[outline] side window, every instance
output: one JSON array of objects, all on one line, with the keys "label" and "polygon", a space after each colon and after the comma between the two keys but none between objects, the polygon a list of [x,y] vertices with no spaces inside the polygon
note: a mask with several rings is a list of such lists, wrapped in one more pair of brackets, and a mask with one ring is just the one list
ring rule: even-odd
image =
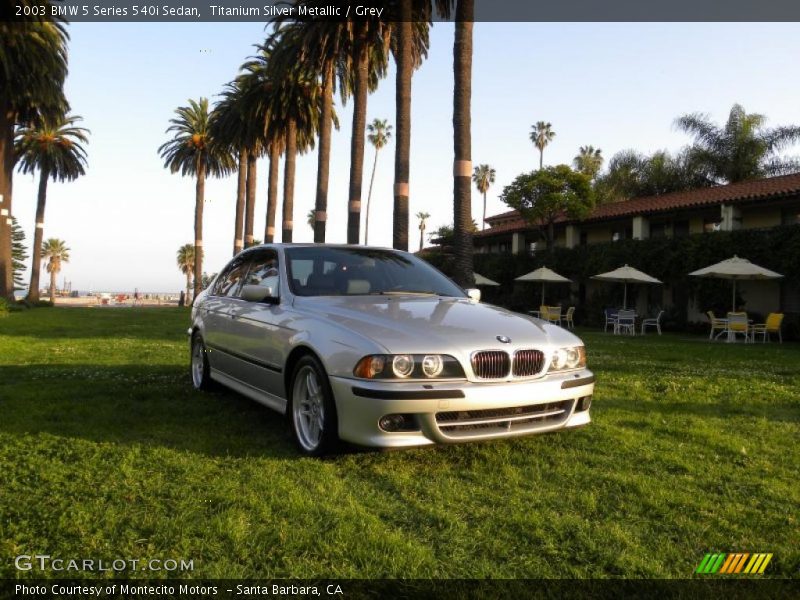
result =
[{"label": "side window", "polygon": [[255,285],[265,287],[271,287],[273,291],[273,295],[278,295],[279,291],[279,274],[277,253],[271,250],[269,251],[259,252],[252,260],[244,285]]},{"label": "side window", "polygon": [[248,263],[246,258],[238,258],[231,263],[223,274],[218,279],[213,291],[213,295],[220,296],[232,297],[236,296],[242,279],[246,275]]}]

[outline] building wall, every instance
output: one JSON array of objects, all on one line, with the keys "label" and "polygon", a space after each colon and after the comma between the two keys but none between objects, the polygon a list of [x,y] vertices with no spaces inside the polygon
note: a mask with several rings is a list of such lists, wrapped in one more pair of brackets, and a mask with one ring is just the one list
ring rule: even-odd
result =
[{"label": "building wall", "polygon": [[746,229],[775,227],[781,225],[782,214],[780,208],[771,208],[769,209],[750,209],[742,212],[742,228]]},{"label": "building wall", "polygon": [[603,243],[611,241],[612,234],[611,229],[607,227],[601,228],[588,228],[585,230],[587,234],[587,244]]}]

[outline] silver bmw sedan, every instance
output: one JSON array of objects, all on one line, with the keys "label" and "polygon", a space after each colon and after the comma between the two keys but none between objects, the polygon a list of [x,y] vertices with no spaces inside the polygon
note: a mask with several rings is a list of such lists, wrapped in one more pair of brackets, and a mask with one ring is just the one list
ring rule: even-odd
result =
[{"label": "silver bmw sedan", "polygon": [[359,246],[272,244],[253,247],[237,255],[194,301],[190,331],[192,381],[195,388],[206,389],[217,382],[285,415],[300,451],[311,456],[331,453],[340,440],[367,446],[395,447],[504,438],[587,425],[595,377],[586,367],[585,347],[579,338],[561,327],[481,302],[479,290],[463,290],[432,266],[411,254],[388,249]]}]

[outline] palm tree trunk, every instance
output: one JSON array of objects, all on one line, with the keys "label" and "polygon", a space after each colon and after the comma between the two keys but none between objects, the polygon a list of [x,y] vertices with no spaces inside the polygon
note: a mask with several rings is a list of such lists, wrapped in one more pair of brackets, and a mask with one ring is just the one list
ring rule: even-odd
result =
[{"label": "palm tree trunk", "polygon": [[0,108],[0,197],[0,250],[0,297],[7,298],[13,301],[14,288],[13,277],[12,248],[10,220],[12,216],[12,180],[15,161],[14,150],[14,134],[15,114],[7,103],[1,103]]},{"label": "palm tree trunk", "polygon": [[245,247],[249,247],[253,245],[254,234],[253,236],[255,214],[256,194],[257,168],[257,155],[251,150],[248,155],[247,160],[246,199],[245,222]]},{"label": "palm tree trunk", "polygon": [[333,62],[326,67],[323,83],[323,98],[321,116],[319,139],[317,185],[315,206],[314,243],[324,243],[326,236],[327,206],[331,144],[333,95]]},{"label": "palm tree trunk", "polygon": [[282,235],[282,243],[291,243],[293,232],[293,207],[297,144],[296,122],[290,118],[287,124],[284,178],[284,187]]},{"label": "palm tree trunk", "polygon": [[234,248],[233,252],[234,256],[243,250],[243,228],[245,201],[247,166],[247,160],[248,152],[246,148],[241,148],[239,152],[239,157],[236,205]]},{"label": "palm tree trunk", "polygon": [[424,240],[424,228],[420,228],[420,233],[419,248],[420,252],[423,248]]},{"label": "palm tree trunk", "polygon": [[266,243],[273,243],[275,231],[275,224],[278,195],[279,165],[280,159],[280,153],[277,144],[271,144],[269,152],[269,166],[268,189],[267,210],[265,232],[264,239]]},{"label": "palm tree trunk", "polygon": [[366,120],[368,93],[368,75],[369,57],[364,42],[361,42],[359,52],[355,80],[354,107],[352,127],[348,215],[347,234],[347,244],[358,244],[360,237],[360,219]]},{"label": "palm tree trunk", "polygon": [[186,275],[186,294],[185,298],[187,303],[191,293],[191,271],[187,270]]},{"label": "palm tree trunk", "polygon": [[[50,296],[50,300],[51,304],[55,304],[56,273],[55,266],[51,264],[50,277],[50,291],[49,289]],[[51,261],[53,260],[51,257]]]},{"label": "palm tree trunk", "polygon": [[393,222],[393,248],[408,251],[410,150],[411,122],[411,88],[413,71],[412,56],[412,0],[400,0],[400,20],[398,32],[398,47],[396,57],[397,68],[396,79],[396,138]]},{"label": "palm tree trunk", "polygon": [[370,183],[366,208],[365,229],[365,239],[364,244],[368,246],[369,219],[371,197],[373,186],[376,169],[379,151],[380,150],[376,149]]},{"label": "palm tree trunk", "polygon": [[473,244],[471,228],[471,176],[472,172],[471,157],[471,85],[472,63],[472,38],[474,11],[474,0],[457,0],[454,51],[454,108],[453,115],[454,139],[454,280],[463,287],[474,287],[473,264]]},{"label": "palm tree trunk", "polygon": [[45,212],[47,185],[49,177],[49,170],[43,169],[40,174],[40,178],[38,194],[34,236],[33,245],[33,255],[30,284],[27,298],[30,302],[35,303],[39,302],[40,273],[42,258],[43,231]]},{"label": "palm tree trunk", "polygon": [[197,171],[196,192],[195,223],[195,233],[194,248],[195,252],[194,263],[194,291],[192,303],[201,291],[202,283],[203,242],[203,217],[204,201],[205,179],[205,163],[200,160]]},{"label": "palm tree trunk", "polygon": [[540,149],[540,169],[538,170],[542,170],[543,168],[543,149]]},{"label": "palm tree trunk", "polygon": [[486,210],[487,200],[487,194],[485,191],[483,194],[483,205],[482,226],[482,230],[485,230]]}]

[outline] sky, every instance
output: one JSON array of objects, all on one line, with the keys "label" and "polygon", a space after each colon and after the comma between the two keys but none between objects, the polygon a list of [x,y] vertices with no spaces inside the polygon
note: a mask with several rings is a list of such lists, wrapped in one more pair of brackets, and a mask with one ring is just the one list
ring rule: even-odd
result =
[{"label": "sky", "polygon": [[[557,135],[544,153],[544,164],[570,163],[581,145],[600,147],[606,160],[627,147],[648,153],[661,149],[677,150],[692,140],[672,126],[677,116],[700,111],[721,124],[735,102],[769,117],[768,125],[800,124],[800,80],[795,76],[800,52],[800,24],[631,24],[475,23],[474,31],[472,119],[472,164],[489,163],[498,175],[488,194],[488,216],[509,210],[498,197],[515,176],[538,167],[538,154],[528,137],[533,122],[550,121]],[[194,180],[165,170],[156,149],[169,138],[165,131],[176,107],[203,96],[213,101],[266,34],[262,23],[79,23],[70,25],[68,101],[90,131],[88,174],[72,183],[49,183],[44,236],[65,239],[72,255],[58,280],[71,282],[74,290],[178,293],[186,281],[175,264],[178,247],[193,240]],[[452,24],[444,23],[432,27],[430,54],[413,79],[410,196],[410,250],[419,248],[417,211],[429,212],[428,231],[452,223]],[[204,228],[205,272],[217,272],[230,259],[233,244],[236,177],[207,181]],[[328,205],[328,242],[345,243],[352,103],[336,103],[342,129],[334,132]],[[379,153],[370,214],[370,244],[391,246],[394,146],[392,142]],[[298,158],[295,193],[294,242],[314,239],[305,217],[315,202],[316,151]],[[14,182],[14,213],[31,241],[33,233],[37,179],[17,173]],[[394,67],[368,102],[368,122],[379,117],[394,125]],[[255,236],[263,240],[266,205],[267,161],[259,162]],[[375,149],[366,145],[362,205],[364,209]],[[473,217],[480,223],[483,197],[473,188]]]}]

